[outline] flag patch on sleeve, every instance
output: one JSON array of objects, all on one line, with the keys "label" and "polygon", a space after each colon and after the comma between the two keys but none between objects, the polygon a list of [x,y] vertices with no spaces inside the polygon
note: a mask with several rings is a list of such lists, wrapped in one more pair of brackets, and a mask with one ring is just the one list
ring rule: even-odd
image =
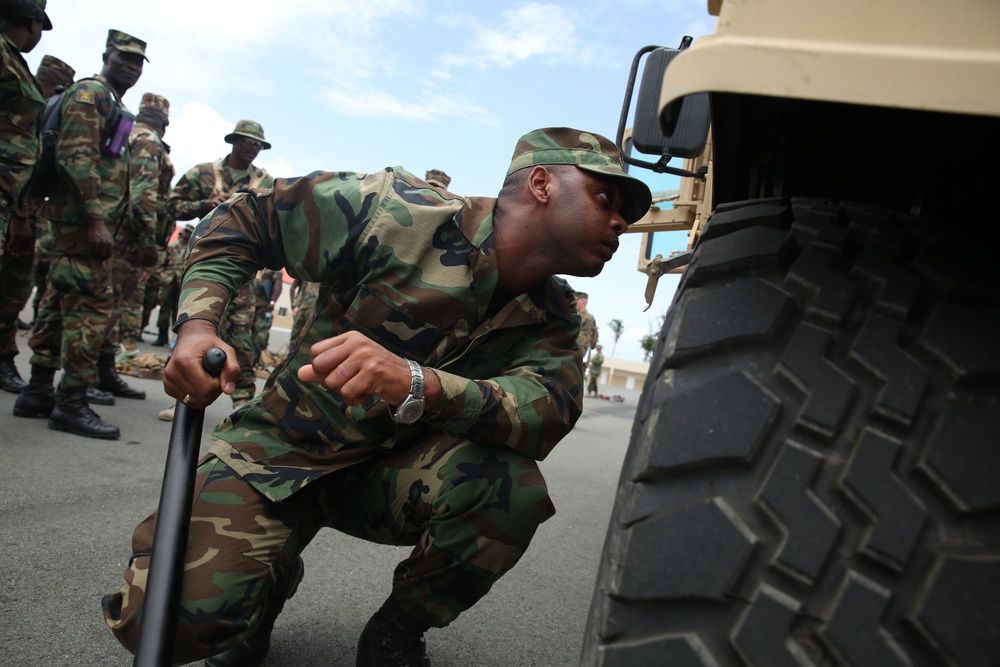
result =
[{"label": "flag patch on sleeve", "polygon": [[94,96],[93,92],[84,90],[78,90],[76,94],[76,101],[89,104],[94,104]]}]

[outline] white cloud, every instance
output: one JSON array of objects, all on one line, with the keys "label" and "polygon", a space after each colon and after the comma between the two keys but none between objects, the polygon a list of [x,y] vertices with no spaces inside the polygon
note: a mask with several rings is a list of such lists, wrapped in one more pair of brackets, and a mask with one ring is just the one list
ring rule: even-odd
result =
[{"label": "white cloud", "polygon": [[497,119],[486,109],[469,103],[457,97],[441,92],[430,92],[419,94],[419,101],[407,101],[394,94],[382,90],[364,89],[354,86],[343,86],[325,91],[323,97],[336,112],[349,116],[367,118],[392,118],[415,121],[434,121],[452,118],[466,119],[471,122],[491,126],[498,125]]}]

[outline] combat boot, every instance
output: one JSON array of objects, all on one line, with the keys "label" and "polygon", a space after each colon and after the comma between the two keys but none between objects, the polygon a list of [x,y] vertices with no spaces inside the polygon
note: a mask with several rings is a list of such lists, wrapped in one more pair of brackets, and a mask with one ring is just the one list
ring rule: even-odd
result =
[{"label": "combat boot", "polygon": [[146,396],[145,391],[131,387],[119,376],[115,366],[115,358],[113,354],[101,353],[98,359],[98,374],[99,378],[96,387],[115,396],[119,397],[143,400]]},{"label": "combat boot", "polygon": [[286,601],[294,595],[303,577],[304,567],[303,560],[299,556],[287,570],[279,574],[275,587],[258,627],[248,638],[228,651],[204,660],[204,667],[256,667],[263,665],[269,650],[271,636],[274,624]]},{"label": "combat boot", "polygon": [[102,439],[117,439],[121,436],[119,428],[102,420],[99,415],[90,408],[87,402],[85,388],[80,387],[69,390],[59,390],[56,394],[56,405],[49,418],[48,425],[51,429],[73,433],[81,436]]},{"label": "combat boot", "polygon": [[426,643],[423,635],[429,627],[407,616],[395,598],[390,596],[383,605],[366,624],[359,639],[356,661],[356,667],[430,667],[430,661],[426,651]]},{"label": "combat boot", "polygon": [[[123,344],[124,352],[129,355],[132,356],[136,355],[138,351],[137,343],[137,339],[132,337],[128,337],[123,340]],[[141,334],[138,339],[141,340]]]},{"label": "combat boot", "polygon": [[11,393],[19,393],[28,386],[21,377],[13,361],[13,355],[0,357],[0,388]]},{"label": "combat boot", "polygon": [[158,332],[158,336],[155,341],[151,343],[152,346],[161,347],[166,345],[169,341],[169,336],[167,327],[159,327]]},{"label": "combat boot", "polygon": [[30,378],[28,384],[18,397],[14,405],[13,412],[15,416],[30,418],[49,418],[55,406],[55,392],[53,386],[53,381],[56,369],[44,367],[39,365],[32,365]]},{"label": "combat boot", "polygon": [[94,404],[110,406],[115,405],[116,401],[114,395],[109,392],[103,391],[94,385],[88,385],[86,391],[86,397],[89,404]]}]

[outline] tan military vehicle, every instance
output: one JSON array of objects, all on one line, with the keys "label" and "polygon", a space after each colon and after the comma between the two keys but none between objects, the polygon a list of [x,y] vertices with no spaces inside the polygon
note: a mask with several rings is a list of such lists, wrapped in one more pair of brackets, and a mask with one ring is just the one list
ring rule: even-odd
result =
[{"label": "tan military vehicle", "polygon": [[[654,273],[688,262],[667,315],[640,403],[613,513],[584,642],[582,664],[621,667],[649,665],[780,666],[998,665],[1000,659],[1000,243],[1000,3],[993,0],[712,0],[708,10],[718,17],[715,33],[676,48],[645,52],[631,135],[635,163],[684,174],[677,212],[663,204],[646,222],[692,230],[692,254],[652,265]],[[690,159],[685,165],[667,164],[669,157]]]}]

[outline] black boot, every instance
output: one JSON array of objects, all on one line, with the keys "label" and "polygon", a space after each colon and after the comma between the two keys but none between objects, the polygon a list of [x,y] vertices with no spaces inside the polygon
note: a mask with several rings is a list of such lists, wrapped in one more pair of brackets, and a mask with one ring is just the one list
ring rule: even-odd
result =
[{"label": "black boot", "polygon": [[161,347],[167,345],[169,340],[168,335],[168,331],[167,327],[159,327],[158,332],[158,336],[155,341],[151,343],[152,346]]},{"label": "black boot", "polygon": [[31,418],[48,418],[55,407],[55,394],[53,386],[53,381],[56,369],[32,364],[29,382],[24,390],[19,395],[14,405],[13,412],[15,416]]},{"label": "black boot", "polygon": [[294,561],[290,568],[279,574],[275,587],[258,627],[248,638],[228,651],[204,660],[205,667],[256,667],[263,665],[269,650],[270,638],[274,624],[286,601],[294,595],[303,576],[304,565],[301,556]]},{"label": "black boot", "polygon": [[430,667],[430,661],[427,655],[424,634],[429,627],[407,616],[392,595],[373,616],[366,625],[361,634],[358,645],[356,663],[356,667]]},{"label": "black boot", "polygon": [[0,358],[0,389],[13,393],[18,394],[25,389],[27,385],[21,377],[13,361],[13,355]]},{"label": "black boot", "polygon": [[89,406],[87,402],[85,388],[81,387],[74,389],[56,392],[56,403],[48,422],[48,427],[55,430],[64,431],[87,437],[102,439],[117,439],[121,436],[119,428],[102,420]]},{"label": "black boot", "polygon": [[86,391],[86,397],[89,404],[94,404],[110,406],[115,405],[116,401],[115,397],[112,393],[101,390],[94,385],[88,385]]},{"label": "black boot", "polygon": [[98,374],[99,378],[96,387],[102,391],[109,392],[115,396],[119,397],[143,400],[146,396],[145,391],[131,387],[118,375],[115,365],[115,358],[113,354],[101,353],[98,359]]}]

